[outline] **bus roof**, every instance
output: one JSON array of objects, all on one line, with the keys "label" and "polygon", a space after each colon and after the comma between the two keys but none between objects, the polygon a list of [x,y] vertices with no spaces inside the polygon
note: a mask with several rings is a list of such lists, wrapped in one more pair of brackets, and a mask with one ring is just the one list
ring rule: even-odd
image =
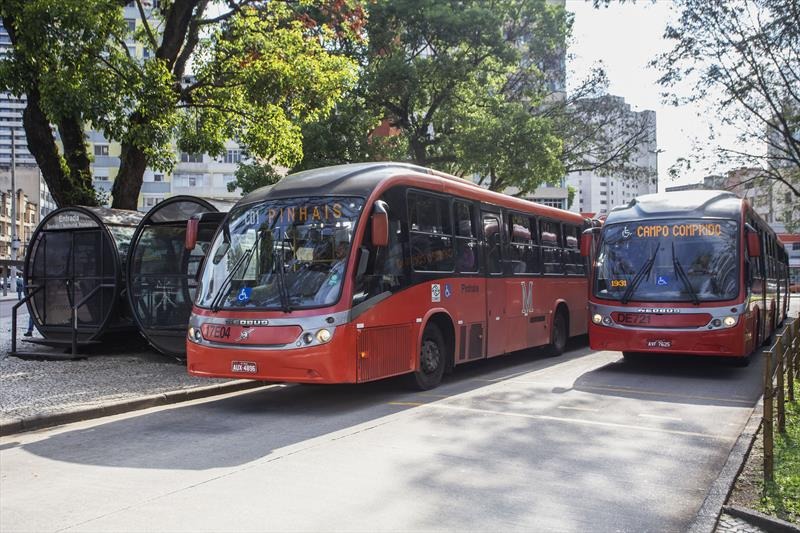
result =
[{"label": "bus roof", "polygon": [[524,209],[533,206],[545,216],[549,215],[559,218],[573,218],[577,221],[584,219],[580,215],[545,205],[487,190],[468,180],[431,169],[411,164],[394,162],[367,162],[325,167],[289,174],[273,185],[258,189],[243,197],[237,205],[256,203],[267,200],[305,196],[358,196],[366,198],[381,182],[392,177],[409,176],[427,176],[434,182],[444,184],[445,191],[512,208]]},{"label": "bus roof", "polygon": [[667,192],[645,195],[634,198],[628,205],[615,207],[607,217],[605,224],[610,224],[644,219],[676,217],[687,218],[719,217],[728,218],[740,218],[743,200],[731,192],[718,190],[690,190],[684,191]]}]

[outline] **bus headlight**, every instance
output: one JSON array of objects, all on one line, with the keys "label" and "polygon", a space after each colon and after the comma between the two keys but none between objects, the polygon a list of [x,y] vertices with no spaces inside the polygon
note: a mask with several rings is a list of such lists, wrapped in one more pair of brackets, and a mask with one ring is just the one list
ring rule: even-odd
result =
[{"label": "bus headlight", "polygon": [[188,338],[192,341],[196,343],[201,343],[203,339],[200,329],[193,326],[190,326],[188,330]]},{"label": "bus headlight", "polygon": [[598,324],[600,324],[602,321],[602,316],[598,313],[597,313],[593,315],[592,318],[593,323]]},{"label": "bus headlight", "polygon": [[732,316],[728,316],[723,319],[723,323],[725,327],[733,327],[737,322],[737,318]]},{"label": "bus headlight", "polygon": [[602,318],[602,323],[607,326],[611,326],[612,322],[612,319],[608,316],[606,316]]},{"label": "bus headlight", "polygon": [[329,330],[324,328],[317,331],[316,336],[317,341],[321,343],[325,343],[329,341],[331,338],[331,334]]},{"label": "bus headlight", "polygon": [[310,333],[305,333],[302,338],[305,343],[306,344],[310,344],[312,343],[314,338],[312,334]]}]

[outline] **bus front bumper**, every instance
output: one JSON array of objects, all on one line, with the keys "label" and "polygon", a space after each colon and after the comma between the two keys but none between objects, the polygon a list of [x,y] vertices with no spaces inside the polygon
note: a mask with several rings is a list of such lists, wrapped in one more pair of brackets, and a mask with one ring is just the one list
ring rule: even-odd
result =
[{"label": "bus front bumper", "polygon": [[214,377],[300,383],[356,383],[356,358],[352,348],[355,344],[353,327],[338,326],[330,342],[323,345],[296,348],[266,349],[262,347],[227,346],[218,344],[198,344],[187,340],[187,369],[189,374],[202,377]]},{"label": "bus front bumper", "polygon": [[681,354],[711,356],[742,357],[748,355],[745,350],[744,320],[739,320],[737,324],[730,328],[714,330],[699,329],[695,331],[660,329],[608,327],[590,323],[589,328],[590,347],[594,350],[601,350],[663,354]]}]

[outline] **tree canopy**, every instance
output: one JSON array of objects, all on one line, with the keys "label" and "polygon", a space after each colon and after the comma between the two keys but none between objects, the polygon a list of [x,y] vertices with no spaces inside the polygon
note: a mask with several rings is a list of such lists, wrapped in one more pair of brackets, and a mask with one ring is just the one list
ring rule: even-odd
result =
[{"label": "tree canopy", "polygon": [[[175,146],[184,151],[222,154],[225,139],[236,138],[250,154],[283,165],[294,165],[302,158],[301,125],[322,118],[355,79],[354,61],[337,52],[341,42],[355,37],[362,23],[363,11],[342,0],[305,0],[276,2],[264,0],[163,0],[152,11],[140,0],[133,1],[139,12],[134,31],[123,18],[123,0],[12,0],[4,3],[0,15],[12,36],[13,54],[1,65],[12,92],[28,95],[28,108],[37,106],[42,119],[36,124],[24,123],[30,141],[48,136],[49,123],[58,124],[65,155],[54,165],[39,165],[51,189],[61,190],[57,169],[82,176],[91,187],[83,128],[89,124],[122,144],[121,165],[112,190],[113,207],[135,209],[145,167],[168,170],[175,164]],[[84,154],[79,166],[73,165],[72,150],[61,124],[67,119],[75,133],[75,150]],[[48,145],[58,158],[52,133]],[[73,201],[70,197],[58,198],[61,204]]]},{"label": "tree canopy", "polygon": [[683,161],[688,165],[710,159],[713,164],[761,169],[759,173],[749,174],[784,183],[795,196],[800,196],[800,7],[795,0],[738,0],[734,2],[708,2],[704,0],[679,0],[680,19],[666,29],[664,37],[674,42],[673,49],[653,62],[663,71],[660,82],[667,90],[667,95],[676,106],[690,101],[706,103],[723,123],[737,129],[740,147],[724,146],[716,148],[712,154],[700,154],[693,160]]}]

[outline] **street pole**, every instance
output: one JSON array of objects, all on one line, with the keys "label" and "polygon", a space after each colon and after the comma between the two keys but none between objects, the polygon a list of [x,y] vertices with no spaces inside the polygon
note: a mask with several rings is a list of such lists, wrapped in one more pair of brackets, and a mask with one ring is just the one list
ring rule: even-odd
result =
[{"label": "street pole", "polygon": [[17,272],[16,264],[20,242],[17,236],[17,195],[15,177],[16,154],[15,149],[15,129],[12,125],[11,132],[11,216],[11,290],[16,292]]}]

